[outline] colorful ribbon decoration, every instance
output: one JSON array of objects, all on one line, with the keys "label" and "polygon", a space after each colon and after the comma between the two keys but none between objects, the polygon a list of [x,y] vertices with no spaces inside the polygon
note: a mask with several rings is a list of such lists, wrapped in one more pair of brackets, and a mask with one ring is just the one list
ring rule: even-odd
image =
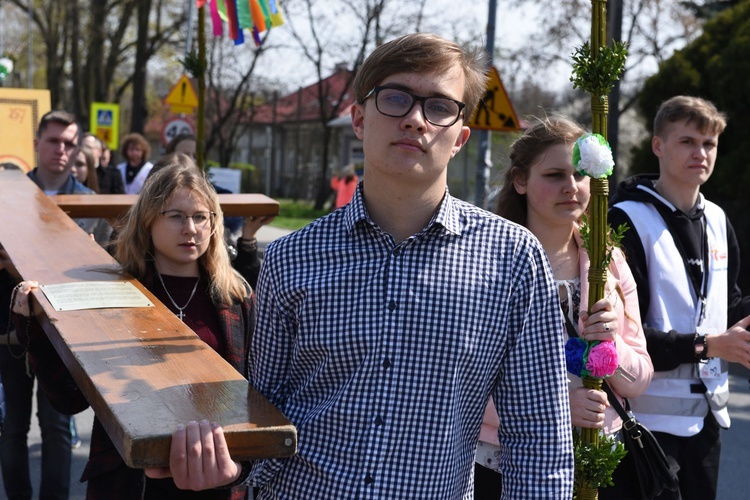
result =
[{"label": "colorful ribbon decoration", "polygon": [[227,23],[230,37],[236,45],[244,43],[243,29],[247,29],[251,31],[256,47],[262,43],[260,34],[270,29],[284,24],[284,19],[275,0],[196,0],[196,4],[199,8],[208,4],[211,18],[214,36],[222,36],[224,32],[223,23]]}]

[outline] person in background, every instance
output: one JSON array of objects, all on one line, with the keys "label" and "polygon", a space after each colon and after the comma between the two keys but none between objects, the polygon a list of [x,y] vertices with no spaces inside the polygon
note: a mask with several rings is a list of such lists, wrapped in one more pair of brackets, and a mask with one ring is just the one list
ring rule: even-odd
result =
[{"label": "person in background", "polygon": [[349,203],[353,196],[359,181],[359,177],[357,175],[353,165],[349,165],[344,168],[340,174],[331,178],[331,189],[336,193],[334,205],[334,209],[337,209]]},{"label": "person in background", "polygon": [[168,143],[165,149],[165,154],[180,153],[190,156],[195,160],[197,147],[197,139],[195,135],[190,133],[184,133],[176,136]]},{"label": "person in background", "polygon": [[96,167],[97,182],[99,187],[97,192],[101,194],[124,194],[123,178],[117,168],[108,164],[102,164],[103,152],[106,145],[102,140],[90,133],[85,133],[83,140],[83,145],[89,148],[93,156]]},{"label": "person in background", "polygon": [[99,163],[101,167],[115,167],[111,163],[111,156],[112,154],[106,142],[101,141],[102,147],[102,155],[100,159],[100,163]]},{"label": "person in background", "polygon": [[[291,420],[298,432],[298,453],[290,458],[254,461],[247,470],[224,465],[232,459],[222,447],[224,435],[193,423],[173,433],[170,469],[148,469],[149,476],[173,476],[177,484],[198,488],[241,480],[243,475],[260,490],[257,499],[298,498],[467,499],[473,495],[473,464],[484,407],[492,394],[500,418],[499,439],[504,448],[505,498],[569,500],[572,496],[573,456],[564,354],[564,330],[557,292],[542,246],[528,230],[451,196],[447,190],[447,164],[469,140],[468,120],[485,89],[487,66],[483,49],[467,50],[433,34],[417,33],[380,45],[359,68],[354,84],[356,99],[351,111],[354,133],[364,143],[366,180],[358,186],[351,203],[268,246],[258,285],[258,318],[249,357],[250,382]],[[204,467],[213,457],[220,466]]]},{"label": "person in background", "polygon": [[151,150],[150,146],[145,137],[138,133],[130,133],[123,138],[121,146],[121,155],[126,160],[116,166],[119,171],[123,181],[125,194],[139,194],[147,177],[153,165],[149,160]]},{"label": "person in background", "polygon": [[[167,165],[148,179],[138,199],[131,209],[116,242],[115,256],[124,271],[136,278],[204,341],[243,375],[247,376],[248,347],[252,333],[254,316],[254,300],[252,292],[243,278],[232,268],[224,248],[222,219],[215,215],[220,212],[217,195],[187,155],[170,155],[158,161]],[[99,421],[95,417],[89,459],[81,480],[87,482],[87,498],[107,500],[162,499],[226,499],[245,498],[247,488],[243,485],[199,493],[180,490],[171,479],[147,479],[142,469],[132,469],[126,466]],[[38,283],[26,281],[19,285],[13,310],[19,331],[29,331],[28,344],[31,365],[38,374],[40,384],[56,408],[72,415],[87,408],[88,404],[38,323],[30,315],[28,293]],[[193,244],[191,251],[174,250],[186,242]],[[210,427],[210,423],[203,422],[199,425]]]},{"label": "person in background", "polygon": [[[510,147],[510,164],[505,173],[503,187],[498,198],[496,214],[530,229],[541,243],[550,262],[559,295],[559,305],[565,317],[569,336],[578,336],[588,341],[615,341],[619,365],[615,374],[606,381],[619,399],[639,396],[650,382],[653,370],[641,324],[639,306],[634,279],[621,251],[614,247],[605,285],[605,298],[592,305],[590,316],[587,311],[589,286],[587,279],[590,262],[580,234],[581,221],[587,210],[590,197],[589,178],[578,173],[572,163],[574,143],[585,133],[579,124],[564,116],[553,116],[536,120]],[[600,429],[607,435],[618,436],[622,426],[622,420],[611,406],[605,392],[584,388],[579,377],[568,373],[569,385],[568,395],[573,426]],[[487,405],[476,460],[475,499],[500,499],[502,480],[500,473],[502,452],[497,437],[498,419],[494,405]],[[627,455],[613,475],[614,484],[629,493],[622,498],[636,498],[640,492],[637,488],[630,490],[638,479]],[[612,498],[610,488],[599,489],[599,499]]]},{"label": "person in background", "polygon": [[73,161],[71,172],[76,178],[81,183],[90,189],[97,193],[99,192],[98,177],[96,174],[96,165],[94,157],[91,150],[87,146],[83,145],[79,150]]},{"label": "person in background", "polygon": [[[5,430],[0,436],[0,466],[7,498],[31,499],[33,491],[29,467],[28,435],[32,416],[32,399],[34,392],[35,371],[28,366],[26,352],[12,324],[7,338],[5,337],[9,321],[7,307],[0,307],[0,335],[4,335],[0,342],[0,372],[5,388],[7,414]],[[37,159],[37,167],[27,174],[46,194],[95,194],[71,174],[73,159],[77,157],[81,130],[74,115],[66,111],[54,110],[44,115],[40,121],[34,143]],[[71,439],[70,416],[54,409],[44,390],[36,390],[37,412],[42,439],[42,475],[38,498],[51,499],[67,499],[69,494],[71,466]],[[3,289],[3,296],[9,297],[18,277],[9,271],[11,267],[4,252],[0,250],[0,285]],[[4,300],[1,304],[9,304],[9,300]]]},{"label": "person in background", "polygon": [[726,117],[711,102],[697,97],[676,96],[661,104],[654,121],[652,149],[659,162],[659,174],[635,176],[621,183],[615,194],[608,217],[613,228],[625,222],[630,228],[624,235],[622,244],[635,277],[648,348],[656,371],[652,381],[642,396],[631,401],[631,407],[640,421],[652,431],[672,464],[678,468],[679,490],[660,494],[659,499],[714,499],[717,495],[721,442],[720,429],[731,425],[727,405],[729,397],[728,362],[739,363],[750,369],[750,298],[743,296],[738,284],[740,269],[740,249],[734,230],[722,209],[701,195],[700,188],[712,175],[717,157],[719,137],[726,125]]}]

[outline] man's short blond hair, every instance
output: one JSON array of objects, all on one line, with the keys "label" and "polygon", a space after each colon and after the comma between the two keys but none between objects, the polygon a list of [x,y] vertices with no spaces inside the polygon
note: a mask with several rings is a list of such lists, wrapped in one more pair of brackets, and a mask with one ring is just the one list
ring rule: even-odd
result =
[{"label": "man's short blond hair", "polygon": [[726,116],[716,108],[712,102],[698,97],[686,96],[674,96],[661,104],[654,120],[654,135],[663,136],[667,131],[668,126],[675,123],[684,121],[688,124],[693,124],[703,133],[720,135],[726,127]]}]

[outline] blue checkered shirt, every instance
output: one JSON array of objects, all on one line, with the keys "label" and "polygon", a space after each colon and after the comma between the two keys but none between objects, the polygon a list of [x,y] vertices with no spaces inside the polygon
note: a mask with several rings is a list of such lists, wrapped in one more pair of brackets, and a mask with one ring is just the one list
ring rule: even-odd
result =
[{"label": "blue checkered shirt", "polygon": [[435,216],[421,232],[398,244],[370,219],[364,204],[360,185],[351,204],[268,246],[258,288],[258,321],[250,353],[250,380],[297,426],[299,445],[296,457],[255,462],[250,481],[262,488],[259,499],[473,499],[473,463],[483,412],[490,394],[494,396],[501,422],[503,499],[571,499],[573,460],[564,349],[565,336],[558,296],[542,247],[527,230],[446,194]]}]

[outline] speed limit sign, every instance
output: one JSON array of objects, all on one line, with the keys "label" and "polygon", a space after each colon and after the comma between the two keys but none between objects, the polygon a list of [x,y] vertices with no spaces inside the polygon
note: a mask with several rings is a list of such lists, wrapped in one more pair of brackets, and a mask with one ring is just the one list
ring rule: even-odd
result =
[{"label": "speed limit sign", "polygon": [[183,134],[195,134],[195,130],[193,124],[185,118],[178,117],[174,117],[165,122],[162,129],[162,141],[165,146],[173,139],[177,136]]}]

